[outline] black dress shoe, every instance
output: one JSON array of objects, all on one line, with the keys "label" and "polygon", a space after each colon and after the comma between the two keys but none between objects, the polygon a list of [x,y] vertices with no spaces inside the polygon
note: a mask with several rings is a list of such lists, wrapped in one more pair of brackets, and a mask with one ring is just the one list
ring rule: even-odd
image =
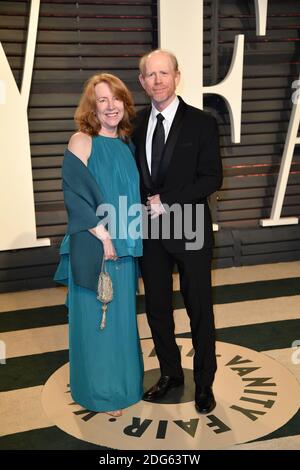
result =
[{"label": "black dress shoe", "polygon": [[199,413],[206,414],[210,412],[215,408],[216,404],[216,403],[213,392],[211,386],[203,386],[201,387],[196,387],[195,401],[195,405],[196,409]]},{"label": "black dress shoe", "polygon": [[161,376],[158,382],[146,392],[145,392],[143,396],[143,400],[151,402],[154,402],[159,399],[166,395],[167,392],[172,389],[176,387],[178,387],[184,384],[184,377],[180,378],[167,376]]}]

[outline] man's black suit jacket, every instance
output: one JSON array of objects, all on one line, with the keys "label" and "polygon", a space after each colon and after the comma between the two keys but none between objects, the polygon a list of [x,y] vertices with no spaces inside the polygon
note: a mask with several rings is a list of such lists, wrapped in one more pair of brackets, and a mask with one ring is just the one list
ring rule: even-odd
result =
[{"label": "man's black suit jacket", "polygon": [[[141,193],[142,203],[146,203],[148,195],[159,194],[162,202],[170,206],[175,203],[180,204],[184,213],[185,209],[184,205],[189,203],[192,211],[192,227],[196,229],[196,204],[204,204],[204,247],[211,247],[213,242],[211,216],[206,198],[219,189],[222,183],[222,167],[219,149],[219,137],[217,124],[215,118],[209,114],[187,104],[179,97],[180,102],[168,135],[159,169],[158,183],[153,185],[146,158],[146,139],[148,122],[151,111],[151,106],[138,112],[132,139],[136,148],[135,152],[136,160],[140,175]],[[187,240],[183,233],[182,239],[175,239],[171,228],[171,238],[161,240],[168,251],[175,253],[185,251]]]}]

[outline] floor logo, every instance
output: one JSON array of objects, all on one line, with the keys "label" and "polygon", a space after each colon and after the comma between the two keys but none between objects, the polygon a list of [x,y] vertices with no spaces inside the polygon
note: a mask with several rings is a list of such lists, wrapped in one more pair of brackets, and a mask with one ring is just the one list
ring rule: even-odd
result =
[{"label": "floor logo", "polygon": [[[44,386],[42,397],[43,406],[50,419],[62,430],[82,440],[103,446],[118,449],[168,449],[173,450],[220,449],[235,444],[249,441],[268,434],[285,424],[298,411],[300,386],[295,377],[281,365],[266,355],[237,345],[217,342],[218,369],[214,385],[217,407],[209,415],[199,415],[194,408],[194,389],[192,368],[193,364],[193,352],[191,340],[181,338],[176,340],[181,349],[182,363],[185,373],[185,387],[176,389],[165,399],[155,404],[142,401],[125,410],[121,418],[112,418],[105,414],[89,411],[74,403],[68,390],[69,376],[69,365],[65,364],[52,375]],[[159,376],[158,362],[154,352],[152,340],[141,340],[145,365],[145,388],[151,386]]]}]

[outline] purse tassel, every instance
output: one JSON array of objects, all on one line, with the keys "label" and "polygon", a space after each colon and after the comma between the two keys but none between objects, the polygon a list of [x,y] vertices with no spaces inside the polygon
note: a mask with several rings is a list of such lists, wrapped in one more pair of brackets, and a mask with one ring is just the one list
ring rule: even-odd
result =
[{"label": "purse tassel", "polygon": [[104,303],[102,306],[102,318],[100,326],[100,329],[103,330],[105,328],[106,324],[106,318],[107,304]]}]

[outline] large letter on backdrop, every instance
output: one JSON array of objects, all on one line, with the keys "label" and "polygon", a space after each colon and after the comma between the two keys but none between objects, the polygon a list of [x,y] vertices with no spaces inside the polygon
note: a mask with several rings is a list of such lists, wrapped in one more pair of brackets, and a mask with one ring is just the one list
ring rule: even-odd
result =
[{"label": "large letter on backdrop", "polygon": [[1,196],[0,211],[1,215],[0,234],[0,250],[6,250],[51,245],[48,238],[36,239],[36,227],[30,147],[27,111],[33,67],[40,0],[32,0],[31,5],[24,70],[23,74],[21,92],[19,91],[2,46],[0,42],[0,180]]},{"label": "large letter on backdrop", "polygon": [[[297,138],[300,124],[300,91],[298,88],[292,97],[293,105],[290,119],[284,148],[278,177],[276,187],[270,218],[268,219],[261,219],[260,224],[264,227],[297,224],[298,222],[298,217],[281,217],[282,208],[287,186],[288,179],[292,162],[295,146],[300,144],[300,137]],[[299,80],[295,82],[298,86],[300,83],[300,75]]]},{"label": "large letter on backdrop", "polygon": [[241,135],[241,116],[243,61],[244,35],[238,35],[235,39],[233,57],[229,71],[227,75],[219,84],[212,86],[203,86],[203,0],[190,0],[186,1],[178,0],[160,0],[159,5],[159,23],[160,47],[171,50],[177,56],[182,74],[182,83],[179,89],[182,96],[188,103],[202,109],[203,105],[203,93],[218,94],[224,98],[229,111],[231,124],[231,138],[233,143],[239,143]]}]

